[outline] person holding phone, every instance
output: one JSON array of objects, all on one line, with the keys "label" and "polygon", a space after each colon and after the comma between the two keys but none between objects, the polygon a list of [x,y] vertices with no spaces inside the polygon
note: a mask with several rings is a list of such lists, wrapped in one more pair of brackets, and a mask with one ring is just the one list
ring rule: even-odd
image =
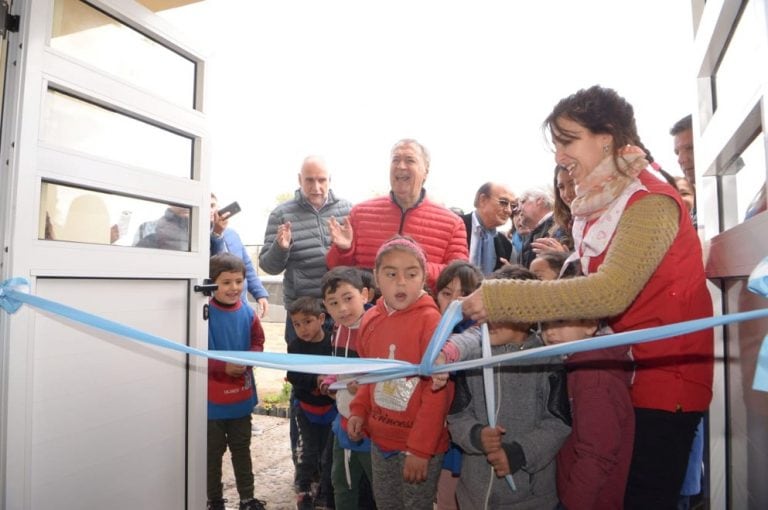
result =
[{"label": "person holding phone", "polygon": [[254,265],[238,234],[234,229],[228,228],[228,222],[232,215],[241,210],[236,202],[219,212],[217,196],[211,192],[211,218],[210,255],[213,256],[222,253],[230,253],[239,257],[245,265],[246,271],[246,284],[243,291],[243,301],[247,302],[247,293],[251,293],[257,304],[257,312],[260,318],[264,318],[268,310],[268,299],[269,295],[256,272]]}]

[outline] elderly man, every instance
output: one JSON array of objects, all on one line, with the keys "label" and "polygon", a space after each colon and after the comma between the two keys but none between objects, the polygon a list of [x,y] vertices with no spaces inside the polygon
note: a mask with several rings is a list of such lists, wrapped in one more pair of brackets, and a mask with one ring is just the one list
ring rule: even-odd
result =
[{"label": "elderly man", "polygon": [[532,243],[538,239],[550,237],[554,221],[553,216],[553,199],[552,195],[545,191],[537,189],[531,189],[523,193],[520,197],[516,211],[520,216],[520,223],[526,229],[530,229],[530,233],[527,237],[523,245],[520,264],[528,268],[536,255]]},{"label": "elderly man", "polygon": [[[305,158],[298,177],[300,186],[293,198],[275,208],[270,215],[264,237],[264,244],[259,255],[259,265],[268,274],[278,274],[284,270],[283,283],[284,302],[287,308],[296,298],[303,296],[321,297],[321,279],[327,270],[325,256],[331,244],[331,237],[327,224],[331,218],[346,218],[351,208],[351,202],[336,197],[329,188],[330,176],[324,161],[315,155]],[[286,318],[285,338],[287,342],[295,339],[296,335],[292,322]]]},{"label": "elderly man", "polygon": [[383,243],[394,235],[398,234],[412,237],[424,249],[427,259],[427,282],[433,288],[440,272],[450,262],[457,259],[468,260],[465,225],[458,216],[446,208],[429,200],[423,187],[429,171],[430,156],[424,146],[412,139],[404,139],[397,142],[392,149],[390,165],[390,180],[391,190],[389,195],[368,200],[353,207],[347,220],[340,222],[332,219],[330,227],[333,244],[327,256],[328,267],[346,265],[372,269],[374,265],[376,252]]},{"label": "elderly man", "polygon": [[512,243],[503,232],[497,232],[496,228],[505,224],[510,218],[511,211],[517,206],[514,194],[502,184],[487,182],[478,189],[475,196],[474,204],[475,210],[462,216],[467,232],[467,242],[469,250],[470,261],[488,275],[506,263],[510,261],[512,253]]}]

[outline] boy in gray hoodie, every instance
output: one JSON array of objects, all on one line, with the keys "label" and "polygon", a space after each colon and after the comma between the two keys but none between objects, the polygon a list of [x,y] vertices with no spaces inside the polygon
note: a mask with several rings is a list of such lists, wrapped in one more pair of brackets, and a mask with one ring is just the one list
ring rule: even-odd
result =
[{"label": "boy in gray hoodie", "polygon": [[[460,508],[529,509],[555,508],[557,504],[555,457],[571,430],[569,406],[565,384],[565,374],[559,357],[547,357],[526,365],[503,365],[494,367],[494,387],[496,404],[496,427],[489,427],[481,368],[459,373],[456,382],[456,393],[448,420],[451,438],[465,451],[457,493]],[[493,323],[489,325],[493,355],[543,346],[543,342],[531,329],[531,324],[511,323]],[[442,353],[448,362],[481,357],[481,331],[478,326],[450,337]],[[495,272],[489,278],[536,279],[535,275],[521,266],[506,265]],[[512,474],[517,490],[513,491],[505,479],[506,474]]]}]

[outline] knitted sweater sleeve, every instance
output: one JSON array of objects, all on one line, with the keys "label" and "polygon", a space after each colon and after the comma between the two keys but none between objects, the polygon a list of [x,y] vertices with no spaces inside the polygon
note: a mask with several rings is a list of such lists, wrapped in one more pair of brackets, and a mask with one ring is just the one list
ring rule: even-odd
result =
[{"label": "knitted sweater sleeve", "polygon": [[510,320],[528,322],[575,318],[602,318],[616,316],[628,308],[648,281],[662,260],[677,235],[680,211],[674,200],[664,195],[649,194],[630,205],[623,213],[603,263],[596,272],[585,277],[551,281],[511,280],[486,280],[482,286],[483,301],[488,313],[489,321]]}]

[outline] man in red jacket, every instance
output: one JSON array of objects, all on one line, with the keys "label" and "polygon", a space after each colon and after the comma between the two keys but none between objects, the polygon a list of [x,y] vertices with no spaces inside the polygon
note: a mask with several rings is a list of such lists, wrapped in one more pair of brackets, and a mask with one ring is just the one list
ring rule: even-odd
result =
[{"label": "man in red jacket", "polygon": [[376,252],[382,244],[396,234],[411,236],[423,248],[427,258],[427,283],[433,288],[440,272],[452,259],[468,260],[468,253],[465,227],[462,219],[446,208],[429,200],[423,187],[429,170],[429,154],[424,146],[412,139],[402,139],[395,144],[391,152],[390,175],[391,190],[389,195],[368,200],[353,207],[348,218],[340,223],[332,218],[329,223],[332,245],[325,259],[329,268],[344,265],[373,269]]}]

